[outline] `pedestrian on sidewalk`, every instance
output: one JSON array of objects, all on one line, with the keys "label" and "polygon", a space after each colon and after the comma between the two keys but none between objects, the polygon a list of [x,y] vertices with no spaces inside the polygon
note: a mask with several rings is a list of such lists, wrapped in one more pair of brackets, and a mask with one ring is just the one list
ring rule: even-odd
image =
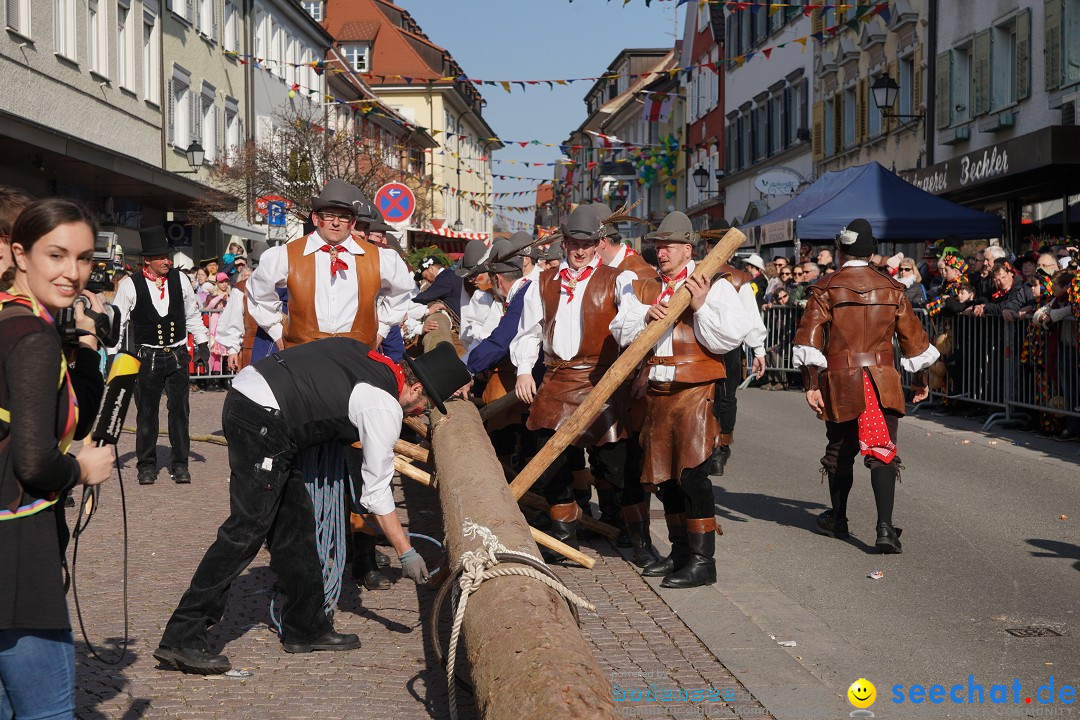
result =
[{"label": "pedestrian on sidewalk", "polygon": [[896,445],[898,420],[906,411],[904,394],[893,359],[893,336],[898,338],[902,367],[913,374],[914,402],[925,400],[928,395],[927,369],[939,356],[913,311],[904,286],[872,268],[866,260],[877,251],[877,242],[868,221],[856,218],[837,237],[836,251],[842,268],[810,287],[807,305],[794,340],[793,367],[801,368],[808,405],[826,422],[827,447],[821,463],[828,476],[832,508],[819,515],[816,525],[823,534],[838,538],[850,537],[846,514],[847,498],[853,483],[853,464],[860,451],[869,470],[877,506],[877,548],[884,553],[901,553],[900,529],[893,526],[894,493],[900,462]]},{"label": "pedestrian on sidewalk", "polygon": [[323,607],[325,598],[321,565],[316,543],[313,505],[297,462],[300,451],[326,443],[361,443],[363,450],[361,505],[370,510],[380,528],[398,554],[403,573],[420,585],[428,580],[428,572],[423,560],[411,545],[398,519],[391,484],[394,468],[394,449],[404,415],[422,413],[429,399],[445,413],[443,402],[471,380],[451,345],[444,345],[411,362],[405,370],[359,341],[344,337],[313,340],[273,354],[238,373],[224,403],[222,419],[229,450],[231,515],[219,528],[216,542],[208,549],[170,620],[154,655],[160,662],[192,674],[221,674],[232,668],[227,656],[210,651],[208,628],[221,620],[230,586],[255,557],[273,526],[270,551],[285,598],[282,611],[281,640],[286,653],[355,649],[361,644],[357,635],[336,633]]}]

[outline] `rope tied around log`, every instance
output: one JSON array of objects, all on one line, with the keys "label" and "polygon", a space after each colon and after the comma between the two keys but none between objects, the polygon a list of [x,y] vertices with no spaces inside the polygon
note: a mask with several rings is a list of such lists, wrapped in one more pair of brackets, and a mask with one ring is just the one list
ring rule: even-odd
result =
[{"label": "rope tied around log", "polygon": [[[528,553],[509,550],[500,543],[497,536],[489,529],[466,518],[462,524],[462,535],[467,538],[478,537],[484,548],[463,553],[458,564],[458,588],[447,658],[448,702],[451,720],[457,720],[456,656],[460,633],[469,597],[486,581],[497,577],[518,576],[536,579],[555,591],[569,603],[572,609],[579,607],[595,613],[595,606],[577,595],[563,585],[546,567],[541,559]],[[435,626],[445,592],[440,592],[432,612]]]}]

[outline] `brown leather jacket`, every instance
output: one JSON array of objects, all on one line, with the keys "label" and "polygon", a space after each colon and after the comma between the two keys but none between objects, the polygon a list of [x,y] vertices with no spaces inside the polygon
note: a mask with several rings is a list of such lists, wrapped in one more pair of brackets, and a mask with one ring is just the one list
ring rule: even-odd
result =
[{"label": "brown leather jacket", "polygon": [[[896,334],[900,351],[905,358],[919,355],[929,347],[929,340],[906,295],[904,286],[868,266],[853,266],[824,277],[810,287],[808,301],[793,343],[817,348],[825,355],[828,365],[818,378],[818,368],[804,368],[804,382],[808,390],[820,387],[825,407],[825,418],[836,423],[856,419],[865,408],[862,372],[864,366],[876,386],[882,407],[904,414],[906,406],[899,374],[894,364],[892,338]],[[915,386],[925,386],[925,372],[915,378]]]}]

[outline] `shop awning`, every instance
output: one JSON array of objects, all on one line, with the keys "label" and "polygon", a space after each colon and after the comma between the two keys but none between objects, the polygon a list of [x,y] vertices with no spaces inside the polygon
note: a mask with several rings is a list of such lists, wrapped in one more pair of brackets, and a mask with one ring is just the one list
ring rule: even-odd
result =
[{"label": "shop awning", "polygon": [[919,189],[875,162],[825,174],[801,193],[780,207],[741,227],[744,232],[752,228],[766,245],[790,242],[795,238],[804,241],[830,241],[854,218],[863,218],[869,221],[878,239],[892,241],[932,240],[952,235],[964,239],[994,238],[1002,236],[1002,221],[999,216],[964,207]]},{"label": "shop awning", "polygon": [[254,241],[265,241],[267,237],[266,227],[254,225],[248,222],[241,213],[233,211],[213,212],[213,216],[220,224],[222,232]]}]

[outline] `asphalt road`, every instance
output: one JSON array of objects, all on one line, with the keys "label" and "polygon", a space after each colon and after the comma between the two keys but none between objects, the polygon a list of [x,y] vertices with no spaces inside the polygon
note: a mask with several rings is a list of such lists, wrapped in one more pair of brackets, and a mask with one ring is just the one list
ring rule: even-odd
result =
[{"label": "asphalt road", "polygon": [[[872,709],[878,717],[990,717],[990,710],[1016,718],[1053,710],[1080,716],[1080,707],[1060,704],[1062,685],[1080,685],[1080,619],[1076,599],[1080,584],[1080,510],[1075,486],[1080,479],[1076,444],[1041,443],[1060,457],[1039,449],[1035,437],[1021,433],[981,433],[971,421],[950,422],[951,428],[932,416],[904,418],[900,426],[899,449],[904,467],[896,498],[895,524],[903,528],[903,555],[883,556],[874,550],[876,516],[868,471],[859,462],[848,511],[853,537],[847,543],[814,533],[814,517],[828,506],[828,492],[818,473],[825,429],[807,407],[800,393],[741,390],[734,456],[725,475],[714,479],[717,513],[727,533],[717,542],[720,577],[715,596],[677,597],[684,619],[706,602],[713,611],[728,601],[771,640],[797,642],[783,650],[842,700],[851,681],[864,676],[877,685],[878,701]],[[943,685],[946,693],[958,682],[963,703],[912,704],[907,694],[912,685]],[[1061,636],[1015,637],[1007,630],[1030,627],[1047,628]],[[984,707],[969,705],[968,675],[984,688]],[[1040,705],[1036,692],[1054,676],[1055,705]],[[1006,706],[989,707],[994,684],[1007,684]],[[739,676],[724,652],[725,641],[705,642]],[[892,703],[895,685],[903,685],[904,705]],[[755,681],[749,674],[741,678],[754,693]],[[884,571],[882,580],[867,577],[874,570]],[[765,684],[784,685],[784,676]]]}]

